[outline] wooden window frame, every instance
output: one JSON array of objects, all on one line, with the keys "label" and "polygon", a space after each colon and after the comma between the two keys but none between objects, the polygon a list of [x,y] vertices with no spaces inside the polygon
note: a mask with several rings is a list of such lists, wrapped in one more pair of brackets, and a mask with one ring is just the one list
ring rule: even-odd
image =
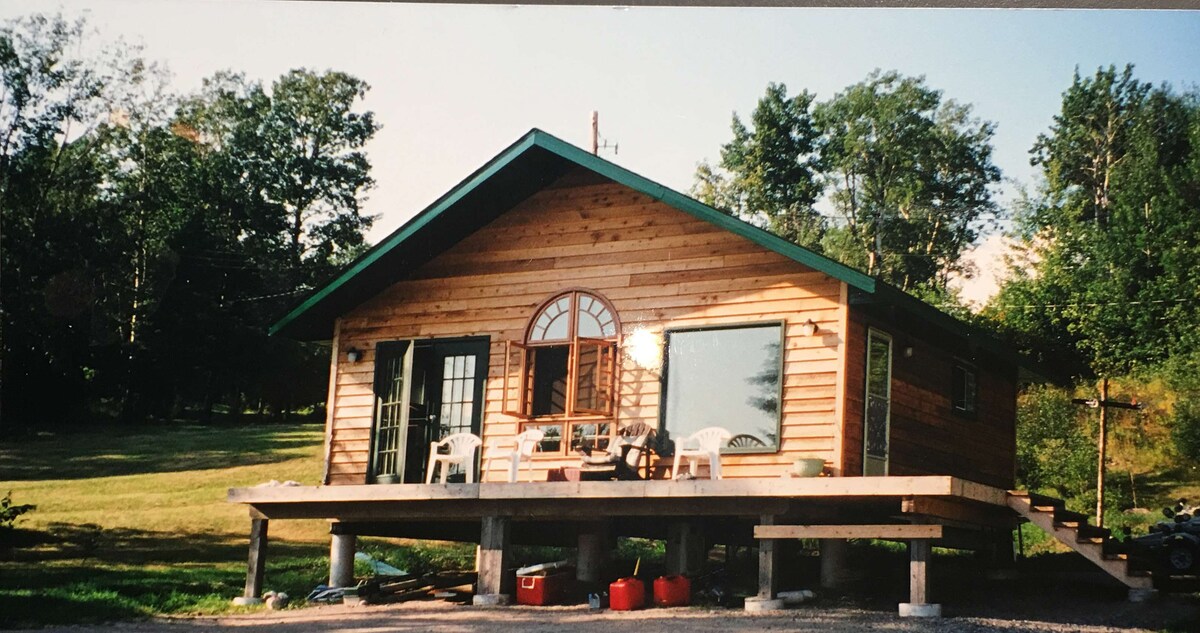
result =
[{"label": "wooden window frame", "polygon": [[869,459],[880,459],[868,453],[868,428],[870,409],[870,365],[871,343],[873,337],[886,341],[888,346],[888,368],[886,398],[888,405],[888,410],[884,427],[887,440],[887,452],[883,459],[883,476],[888,476],[890,471],[892,444],[891,428],[893,407],[893,398],[892,393],[895,380],[895,337],[890,333],[874,327],[868,327],[864,341],[863,392],[862,456],[863,473],[865,477]]},{"label": "wooden window frame", "polygon": [[[620,377],[621,324],[616,310],[608,300],[595,291],[585,288],[572,288],[555,294],[538,305],[525,329],[523,341],[506,341],[503,388],[503,413],[518,418],[521,432],[528,427],[561,425],[561,449],[556,453],[535,453],[535,457],[558,458],[569,453],[575,425],[609,423],[609,441],[615,438],[617,430],[616,416]],[[531,365],[532,351],[542,347],[555,347],[568,346],[565,400],[563,413],[545,415],[533,415],[533,373],[536,368]],[[602,363],[596,376],[597,388],[601,388],[599,383],[606,380],[608,384],[607,393],[603,398],[603,407],[598,409],[578,407],[578,394],[580,347],[590,345],[609,350],[607,361]],[[578,331],[579,300],[583,294],[601,303],[613,320],[614,337],[610,338],[580,337]],[[571,297],[568,312],[568,337],[561,339],[531,341],[530,337],[537,320],[547,308],[565,296]]]},{"label": "wooden window frame", "polygon": [[[976,364],[957,357],[951,361],[950,408],[952,413],[961,418],[974,420],[979,418],[979,403],[980,371]],[[965,391],[965,385],[959,385],[957,373],[961,369],[964,373],[964,380],[967,373],[971,374],[974,379],[974,389],[968,402]],[[955,397],[958,388],[964,388],[964,402],[970,406],[960,408]]]},{"label": "wooden window frame", "polygon": [[[660,395],[659,418],[657,433],[660,443],[670,435],[667,427],[667,395],[669,387],[669,355],[671,335],[676,333],[697,332],[774,327],[778,327],[780,334],[779,383],[777,395],[779,404],[776,423],[776,435],[778,439],[774,447],[721,447],[721,454],[777,454],[782,452],[783,440],[784,401],[786,377],[787,331],[789,323],[785,320],[769,320],[698,326],[688,326],[664,329],[662,352],[663,360],[660,378]],[[666,447],[660,444],[656,450],[666,452]]]}]

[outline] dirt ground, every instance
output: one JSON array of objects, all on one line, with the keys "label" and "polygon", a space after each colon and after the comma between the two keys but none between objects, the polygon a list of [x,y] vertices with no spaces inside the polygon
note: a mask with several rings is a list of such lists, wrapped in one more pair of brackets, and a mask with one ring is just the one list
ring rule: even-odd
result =
[{"label": "dirt ground", "polygon": [[[773,631],[853,632],[862,631],[921,632],[1103,632],[1200,631],[1200,595],[1165,595],[1145,604],[1128,603],[1118,588],[1070,583],[1056,589],[1014,582],[1007,586],[991,585],[982,592],[956,595],[957,603],[944,605],[946,617],[932,620],[899,619],[893,602],[864,601],[840,596],[826,596],[796,608],[771,614],[748,614],[740,609],[694,608],[650,609],[635,612],[591,611],[585,606],[553,607],[471,607],[438,600],[367,606],[324,606],[238,616],[171,618],[116,624],[97,628],[110,633],[196,633],[226,629],[296,633],[446,632],[547,633],[551,632],[612,633],[619,630],[646,633]],[[78,633],[80,626],[41,630]]]}]

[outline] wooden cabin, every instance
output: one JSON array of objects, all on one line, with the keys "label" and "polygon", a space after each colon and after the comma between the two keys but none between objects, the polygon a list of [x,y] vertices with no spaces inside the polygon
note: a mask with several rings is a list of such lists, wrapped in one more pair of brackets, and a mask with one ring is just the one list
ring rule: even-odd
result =
[{"label": "wooden cabin", "polygon": [[[882,522],[901,511],[899,503],[927,495],[943,505],[926,505],[922,515],[946,518],[1005,531],[1004,491],[1013,486],[1018,359],[997,341],[880,281],[778,237],[534,129],[361,257],[277,323],[272,333],[301,340],[332,340],[324,485],[314,489],[233,491],[230,499],[250,504],[257,519],[321,516],[336,521],[335,534],[450,535],[452,524],[470,525],[465,538],[490,538],[489,521],[510,516],[533,522],[525,537],[546,535],[546,521],[606,523],[609,534],[648,529],[636,516],[749,518],[747,525],[777,522],[798,508],[786,499],[822,499],[825,514],[798,517],[808,523],[844,522],[838,504],[875,499]],[[532,472],[513,485],[498,467],[481,473],[480,484],[425,485],[429,443],[453,432],[474,432],[486,445],[531,428],[546,433],[532,459]],[[583,448],[602,447],[635,422],[658,429],[648,482],[573,482]],[[734,438],[721,452],[722,481],[673,481],[672,440],[709,426],[726,427]],[[797,458],[821,459],[825,476],[807,481],[788,477]],[[594,500],[586,508],[569,505],[582,497]]]},{"label": "wooden cabin", "polygon": [[[796,458],[821,458],[831,475],[950,475],[1003,488],[1013,486],[1017,362],[991,339],[891,287],[535,130],[386,239],[278,323],[273,332],[295,338],[333,340],[326,484],[424,483],[429,442],[459,430],[477,433],[486,442],[536,427],[547,434],[534,458],[535,480],[546,481],[553,470],[577,465],[581,445],[607,441],[623,426],[642,421],[658,429],[663,441],[709,426],[724,426],[736,436],[721,461],[727,478],[780,477]],[[652,477],[670,478],[669,461],[658,455]],[[483,473],[484,482],[502,480],[506,472]]]}]

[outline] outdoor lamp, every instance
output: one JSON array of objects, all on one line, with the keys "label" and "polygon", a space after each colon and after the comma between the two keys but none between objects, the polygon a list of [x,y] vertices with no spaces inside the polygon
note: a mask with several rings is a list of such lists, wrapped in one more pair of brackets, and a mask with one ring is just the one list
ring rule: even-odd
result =
[{"label": "outdoor lamp", "polygon": [[808,319],[804,323],[800,325],[800,333],[804,336],[814,336],[818,331],[818,326],[812,319]]},{"label": "outdoor lamp", "polygon": [[355,347],[350,347],[347,351],[347,358],[350,363],[357,363],[362,357],[362,351]]},{"label": "outdoor lamp", "polygon": [[625,339],[625,350],[626,356],[642,369],[651,370],[661,369],[662,361],[663,340],[661,335],[646,329],[638,329]]}]

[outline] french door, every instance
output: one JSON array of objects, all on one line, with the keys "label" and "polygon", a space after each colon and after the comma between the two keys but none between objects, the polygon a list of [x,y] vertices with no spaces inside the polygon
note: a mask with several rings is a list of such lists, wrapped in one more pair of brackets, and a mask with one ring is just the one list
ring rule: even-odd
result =
[{"label": "french door", "polygon": [[490,339],[486,337],[384,342],[377,346],[375,372],[375,417],[372,438],[370,481],[381,483],[424,483],[430,443],[455,433],[468,432],[480,435]]},{"label": "french door", "polygon": [[892,359],[892,338],[888,334],[869,328],[867,339],[866,377],[865,384],[864,447],[864,476],[882,476],[888,474],[888,464],[890,437],[890,410]]}]

